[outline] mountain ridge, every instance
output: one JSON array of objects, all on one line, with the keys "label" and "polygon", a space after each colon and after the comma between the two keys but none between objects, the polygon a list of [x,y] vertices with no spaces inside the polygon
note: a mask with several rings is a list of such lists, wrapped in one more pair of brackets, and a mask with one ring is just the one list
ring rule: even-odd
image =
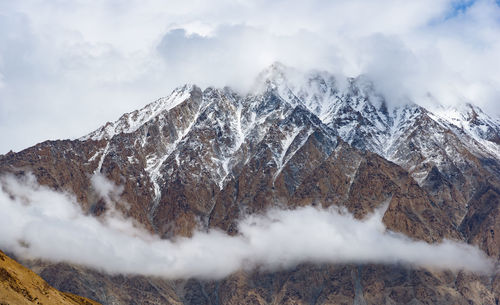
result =
[{"label": "mountain ridge", "polygon": [[[283,65],[275,65],[260,75],[254,92],[243,96],[229,88],[200,88],[194,85],[185,85],[174,90],[171,96],[160,99],[107,124],[78,140],[48,141],[22,151],[0,157],[0,172],[21,175],[32,172],[40,183],[55,189],[74,192],[83,210],[98,217],[106,207],[91,184],[90,177],[97,172],[122,187],[121,200],[128,203],[128,208],[118,206],[121,211],[161,237],[190,236],[194,230],[219,229],[231,235],[238,234],[237,219],[248,213],[256,213],[277,205],[291,208],[308,205],[344,207],[357,218],[362,218],[382,204],[389,204],[382,220],[388,230],[405,234],[410,238],[431,243],[447,238],[469,242],[479,246],[493,259],[500,259],[500,156],[496,139],[499,130],[497,121],[476,109],[459,116],[444,117],[415,104],[404,105],[394,109],[387,107],[384,98],[366,78],[348,79],[344,89],[338,85],[341,81],[326,72],[306,74],[290,83]],[[401,267],[363,266],[329,266],[323,273],[309,266],[298,266],[297,270],[266,275],[239,273],[227,280],[216,282],[185,281],[186,288],[180,288],[174,283],[164,283],[169,295],[176,290],[181,300],[193,291],[197,303],[217,304],[215,295],[237,296],[234,303],[253,296],[256,304],[270,303],[270,295],[300,302],[302,294],[317,293],[304,286],[308,269],[325,283],[335,282],[324,300],[353,300],[355,286],[363,292],[368,304],[392,303],[419,304],[426,301],[424,292],[435,297],[434,302],[462,304],[489,301],[500,292],[499,275],[488,278],[467,274],[434,273],[425,269],[412,274]],[[277,281],[290,288],[285,295],[269,286],[253,290],[253,281]],[[95,287],[78,282],[76,292],[95,293]],[[92,272],[72,270],[67,274],[80,274],[85,280],[96,277]],[[47,277],[53,279],[53,273],[65,266],[47,266]],[[110,278],[106,285],[118,299],[114,280]],[[292,273],[301,279],[299,283],[287,282]],[[388,287],[379,294],[365,287]],[[437,285],[430,287],[425,284],[427,276]],[[481,298],[473,294],[479,292],[488,297]],[[148,278],[137,281],[145,286]],[[335,286],[343,292],[335,295]],[[234,288],[233,281],[242,284]],[[400,280],[393,279],[402,273]]]},{"label": "mountain ridge", "polygon": [[[261,96],[268,95],[276,97],[291,108],[301,106],[319,118],[320,121],[332,129],[332,133],[359,149],[372,151],[400,165],[410,163],[413,156],[401,154],[410,154],[411,152],[403,152],[400,143],[407,144],[403,137],[418,128],[417,121],[428,120],[427,128],[433,128],[438,135],[450,130],[454,134],[459,145],[484,159],[495,159],[500,153],[500,146],[495,141],[500,135],[499,120],[492,119],[478,108],[467,106],[474,114],[474,127],[470,125],[467,120],[457,120],[457,116],[466,117],[469,113],[452,112],[452,116],[446,117],[442,112],[435,114],[424,108],[412,103],[395,107],[390,114],[383,96],[374,91],[374,84],[362,77],[359,85],[356,79],[347,79],[348,86],[345,92],[335,86],[336,81],[333,75],[323,72],[309,72],[303,77],[307,80],[303,88],[294,88],[287,80],[286,74],[290,69],[278,63],[261,73],[257,82],[257,93],[251,93],[245,96],[241,96],[228,88],[220,89],[209,87],[204,91],[193,85],[186,85],[176,88],[168,99],[180,97],[175,101],[176,105],[182,104],[194,90],[199,94],[214,92],[231,100],[235,109],[240,109],[247,103],[255,103]],[[415,143],[421,156],[430,166],[435,165],[442,171],[448,164],[441,165],[444,158],[449,163],[453,163],[443,144],[443,139],[437,139],[434,143],[440,143],[440,150],[444,151],[442,155],[434,156],[422,145]],[[121,126],[127,125],[131,115],[136,115],[142,113],[135,111],[124,116],[114,123],[109,123],[92,133],[80,139],[105,139],[102,135],[98,137],[98,131],[108,130],[110,125],[118,125],[112,135],[122,131]],[[414,162],[405,168],[413,172],[414,178],[421,183],[429,171],[425,170],[421,172],[411,168],[421,165]],[[241,127],[241,109],[240,112],[233,111],[234,116],[228,124],[235,128],[237,132],[245,132]],[[148,117],[137,125],[144,125],[156,116],[139,115],[139,117]],[[144,109],[160,105],[158,101],[148,105]],[[242,141],[242,134],[235,140]],[[160,111],[170,111],[169,107]],[[246,132],[253,127],[249,125]],[[205,100],[205,106],[210,107]],[[228,174],[227,168],[224,174]]]}]

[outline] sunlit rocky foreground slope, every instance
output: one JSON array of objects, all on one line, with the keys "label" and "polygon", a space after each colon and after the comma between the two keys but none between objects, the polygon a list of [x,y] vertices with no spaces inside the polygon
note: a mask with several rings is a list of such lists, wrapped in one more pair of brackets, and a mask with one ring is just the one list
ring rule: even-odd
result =
[{"label": "sunlit rocky foreground slope", "polygon": [[100,303],[69,293],[60,292],[52,287],[35,273],[10,258],[0,251],[0,304],[5,305],[41,304],[52,305],[97,305]]},{"label": "sunlit rocky foreground slope", "polygon": [[[91,185],[90,178],[97,171],[123,187],[122,200],[130,205],[122,212],[163,237],[190,236],[195,229],[218,228],[230,234],[237,234],[236,220],[243,214],[258,212],[275,205],[294,207],[308,205],[344,207],[360,219],[382,204],[389,204],[382,220],[388,229],[431,243],[447,238],[477,245],[496,262],[500,257],[500,122],[470,104],[457,108],[439,108],[431,111],[415,104],[390,107],[370,81],[362,77],[339,81],[326,72],[310,72],[302,74],[276,63],[261,74],[250,94],[242,95],[230,89],[209,88],[202,90],[193,84],[179,87],[170,95],[122,117],[77,140],[48,141],[22,151],[0,157],[0,172],[21,175],[32,172],[40,183],[57,190],[67,190],[75,193],[84,210],[98,217],[107,208]],[[500,274],[483,276],[459,272],[410,269],[395,265],[300,265],[291,270],[240,272],[218,281],[184,280],[170,281],[137,276],[109,276],[78,266],[25,261],[56,288],[85,296],[107,304],[455,304],[498,304],[500,289]]]}]

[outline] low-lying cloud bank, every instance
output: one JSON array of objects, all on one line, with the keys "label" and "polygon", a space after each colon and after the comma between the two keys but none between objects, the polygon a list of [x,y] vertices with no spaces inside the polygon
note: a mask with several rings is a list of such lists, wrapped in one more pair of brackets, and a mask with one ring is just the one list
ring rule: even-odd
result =
[{"label": "low-lying cloud bank", "polygon": [[[461,269],[485,273],[492,270],[494,264],[478,248],[465,244],[446,240],[442,243],[431,245],[424,242],[411,240],[403,235],[386,231],[381,219],[383,214],[382,209],[363,220],[356,220],[352,215],[333,209],[328,210],[306,207],[293,210],[273,209],[262,215],[250,215],[240,221],[239,226],[240,235],[230,236],[220,231],[196,232],[192,238],[178,238],[174,240],[165,240],[152,235],[129,219],[124,218],[111,207],[112,212],[99,219],[84,214],[72,195],[56,192],[46,187],[38,185],[34,177],[30,176],[21,180],[11,177],[1,177],[0,206],[0,248],[20,256],[80,264],[112,273],[138,274],[174,278],[222,278],[240,269],[263,268],[269,269],[284,268],[307,262],[318,263],[367,263],[400,264],[457,270]],[[115,188],[108,185],[101,191],[116,192]]]}]

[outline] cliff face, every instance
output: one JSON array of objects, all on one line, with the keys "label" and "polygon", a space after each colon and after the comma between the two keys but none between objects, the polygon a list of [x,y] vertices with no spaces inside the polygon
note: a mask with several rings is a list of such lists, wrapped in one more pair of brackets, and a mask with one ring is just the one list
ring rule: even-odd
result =
[{"label": "cliff face", "polygon": [[16,262],[0,251],[0,304],[10,305],[33,304],[47,304],[88,305],[96,305],[100,303],[69,293],[64,293],[57,290],[52,287],[35,273]]},{"label": "cliff face", "polygon": [[[74,192],[84,210],[97,216],[106,208],[89,181],[94,173],[100,173],[124,188],[120,198],[130,206],[122,212],[163,237],[190,236],[195,229],[219,228],[230,234],[237,234],[236,222],[243,214],[259,212],[276,205],[292,208],[305,205],[342,206],[360,219],[382,204],[389,204],[382,220],[388,229],[431,243],[447,238],[476,244],[495,260],[500,259],[500,169],[499,122],[470,105],[459,111],[431,111],[412,104],[388,109],[383,98],[365,78],[350,79],[346,88],[339,88],[334,78],[326,73],[312,72],[293,82],[288,79],[288,68],[275,65],[262,73],[253,92],[244,97],[228,88],[203,90],[191,84],[181,87],[168,96],[122,117],[77,140],[52,141],[0,157],[0,172],[21,175],[31,171],[41,183],[55,189]],[[142,277],[107,276],[84,268],[62,264],[32,263],[37,271],[55,287],[95,298],[105,304],[121,303],[254,304],[493,304],[499,300],[499,275],[487,278],[470,274],[407,269],[401,266],[327,266],[301,265],[292,270],[269,272],[239,272],[222,281],[167,281]],[[58,281],[57,273],[62,273],[67,280]]]}]

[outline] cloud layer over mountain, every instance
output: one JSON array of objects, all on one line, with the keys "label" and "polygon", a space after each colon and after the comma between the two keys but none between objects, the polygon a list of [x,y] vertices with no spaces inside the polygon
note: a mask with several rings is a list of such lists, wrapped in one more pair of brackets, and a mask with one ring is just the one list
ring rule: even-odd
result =
[{"label": "cloud layer over mountain", "polygon": [[138,0],[89,2],[85,1],[24,1],[0,1],[0,149],[0,153],[20,149],[45,139],[81,136],[101,124],[170,92],[173,88],[186,82],[219,86],[229,85],[243,90],[247,89],[258,72],[276,60],[300,69],[324,69],[345,76],[369,75],[390,100],[396,102],[410,98],[419,103],[455,104],[471,101],[493,114],[499,115],[497,103],[500,98],[500,6],[495,0],[427,0],[402,3],[396,0],[312,1],[271,1],[252,0],[180,1]]},{"label": "cloud layer over mountain", "polygon": [[[129,219],[125,219],[114,207],[116,195],[120,190],[109,182],[97,191],[108,204],[108,212],[100,218],[84,215],[72,195],[53,191],[37,184],[35,177],[29,176],[23,180],[3,176],[0,197],[0,248],[21,256],[80,264],[113,273],[140,274],[172,278],[221,278],[240,269],[264,268],[273,269],[287,268],[302,263],[370,263],[401,264],[415,267],[422,266],[455,270],[460,269],[481,272],[492,272],[493,265],[483,252],[470,245],[446,240],[439,244],[431,245],[421,241],[414,241],[403,235],[386,231],[382,221],[383,207],[361,221],[344,211],[332,209],[328,210],[306,207],[295,210],[273,209],[264,214],[247,216],[239,222],[239,235],[230,236],[218,230],[198,231],[190,238],[177,238],[173,240],[163,240],[150,234]],[[103,182],[103,178],[99,176],[98,181]]]}]

